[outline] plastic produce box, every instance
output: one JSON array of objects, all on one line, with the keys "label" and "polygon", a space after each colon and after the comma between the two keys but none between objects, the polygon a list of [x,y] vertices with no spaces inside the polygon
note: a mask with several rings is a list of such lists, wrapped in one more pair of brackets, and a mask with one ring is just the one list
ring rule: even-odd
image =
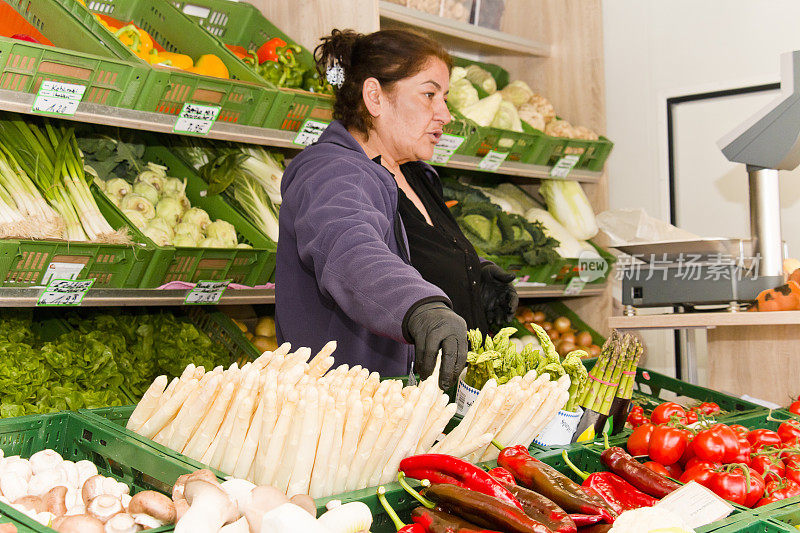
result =
[{"label": "plastic produce box", "polygon": [[[90,0],[85,7],[76,0],[52,0],[69,11],[98,37],[106,47],[118,57],[148,68],[150,72],[146,83],[140,90],[134,108],[138,110],[178,115],[186,103],[219,106],[220,110],[217,121],[260,127],[277,94],[275,90],[241,64],[236,57],[211,36],[197,29],[194,23],[168,2],[156,0]],[[224,62],[232,79],[225,79],[187,72],[172,68],[149,66],[136,55],[95,18],[95,14],[112,17],[123,22],[131,21],[149,33],[160,46],[169,51],[184,53],[195,59],[204,54],[215,54]]]},{"label": "plastic produce box", "polygon": [[566,263],[564,259],[560,258],[553,262],[534,266],[527,264],[522,256],[514,255],[503,256],[489,255],[485,255],[484,258],[496,264],[506,270],[514,273],[517,277],[526,282],[537,283],[543,283],[549,285],[556,284],[556,277],[562,270]]},{"label": "plastic produce box", "polygon": [[[580,270],[580,258],[566,258],[560,270],[554,277],[554,283],[559,284],[568,284],[574,278],[579,276]],[[606,263],[608,267],[604,274],[596,279],[587,283],[587,285],[605,283],[611,273],[613,265],[617,260],[615,256],[602,248],[591,241],[588,241]]]},{"label": "plastic produce box", "polygon": [[573,139],[562,137],[554,137],[542,133],[539,141],[538,150],[530,155],[524,162],[538,165],[553,166],[563,157],[569,155],[576,155],[580,157],[574,168],[592,171],[601,171],[614,146],[613,142],[603,136],[599,136],[598,140]]},{"label": "plastic produce box", "polygon": [[48,240],[8,239],[0,240],[0,286],[9,287],[27,287],[41,285],[50,265],[61,263],[84,264],[77,279],[94,279],[93,288],[137,288],[155,253],[155,248],[116,208],[104,195],[92,187],[92,191],[100,211],[114,230],[128,225],[134,245],[119,245]]},{"label": "plastic produce box", "polygon": [[[241,46],[248,50],[256,50],[264,43],[276,37],[291,45],[297,43],[266,19],[256,7],[244,2],[232,2],[228,0],[175,0],[175,5],[185,14],[226,45]],[[292,131],[297,131],[308,118],[329,123],[332,119],[333,97],[295,89],[279,88],[278,94],[262,126],[268,128]],[[315,63],[312,54],[304,48],[297,58],[306,67],[314,69]],[[257,74],[237,58],[236,60],[253,75],[261,79]]]},{"label": "plastic produce box", "polygon": [[0,89],[37,94],[42,81],[54,81],[87,86],[83,102],[133,109],[138,94],[146,82],[150,68],[118,59],[98,39],[67,11],[59,5],[43,0],[0,0],[0,17],[4,33],[13,34],[20,33],[29,35],[43,42],[51,41],[54,47],[0,36]]},{"label": "plastic produce box", "polygon": [[[154,138],[150,138],[144,156],[145,160],[168,166],[167,175],[187,179],[186,194],[193,207],[203,208],[212,219],[220,219],[230,222],[236,229],[239,242],[250,244],[253,248],[213,248],[158,246],[143,236],[153,248],[153,258],[149,262],[138,286],[145,288],[157,287],[172,281],[196,282],[200,280],[229,280],[233,282],[252,286],[265,283],[270,279],[275,267],[276,244],[263,234],[219,195],[205,196],[206,184],[196,173],[166,147],[156,144]],[[134,227],[120,211],[116,211],[118,217],[123,218],[129,226]]]},{"label": "plastic produce box", "polygon": [[[754,509],[754,514],[759,518],[763,520],[770,520],[774,522],[780,522],[785,525],[794,526],[800,526],[800,507],[796,498],[784,500],[762,507]],[[798,531],[795,527],[794,531]]]},{"label": "plastic produce box", "polygon": [[[96,465],[100,474],[114,478],[127,484],[131,489],[131,494],[144,490],[154,490],[170,495],[173,482],[181,475],[194,471],[184,463],[164,454],[156,453],[119,433],[73,411],[53,414],[0,419],[0,446],[6,456],[19,455],[26,458],[43,449],[54,449],[66,459],[74,461],[89,460]],[[16,523],[21,531],[49,532],[53,531],[7,505],[0,503],[0,513]],[[174,530],[172,525],[150,530],[155,533]]]}]

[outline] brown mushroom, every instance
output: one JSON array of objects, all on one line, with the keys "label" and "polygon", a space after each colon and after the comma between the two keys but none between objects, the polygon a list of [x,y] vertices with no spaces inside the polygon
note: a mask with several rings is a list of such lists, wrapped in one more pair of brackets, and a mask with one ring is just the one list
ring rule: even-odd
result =
[{"label": "brown mushroom", "polygon": [[18,505],[24,508],[32,511],[38,513],[45,511],[44,503],[41,497],[31,495],[27,495],[17,499],[13,503],[14,505]]},{"label": "brown mushroom", "polygon": [[201,479],[213,484],[219,485],[216,475],[208,469],[201,469],[194,472],[180,476],[173,485],[172,496],[174,501],[184,497],[184,489],[186,482],[192,479]]},{"label": "brown mushroom", "polygon": [[103,523],[107,522],[110,518],[119,513],[123,512],[123,507],[119,499],[109,494],[102,494],[91,501],[87,507],[87,514],[91,515],[99,520]]},{"label": "brown mushroom", "polygon": [[194,533],[217,532],[223,525],[237,520],[240,516],[236,505],[219,485],[198,479],[193,479],[186,482],[184,496],[191,506],[175,527],[175,533]]},{"label": "brown mushroom", "polygon": [[53,488],[41,497],[43,504],[44,510],[51,513],[56,516],[61,516],[67,513],[66,498],[68,490],[65,486],[58,486]]},{"label": "brown mushroom", "polygon": [[176,522],[176,510],[173,501],[168,497],[160,493],[153,491],[143,491],[134,495],[128,506],[128,513],[134,516],[141,514],[147,515],[159,521],[163,524]]},{"label": "brown mushroom", "polygon": [[53,521],[52,526],[58,533],[105,533],[103,523],[97,519],[88,515],[75,515],[71,516],[65,516],[59,517]]},{"label": "brown mushroom", "polygon": [[82,498],[85,505],[88,506],[91,501],[98,496],[105,493],[105,490],[103,486],[103,481],[104,479],[102,475],[94,475],[86,480],[81,489]]}]

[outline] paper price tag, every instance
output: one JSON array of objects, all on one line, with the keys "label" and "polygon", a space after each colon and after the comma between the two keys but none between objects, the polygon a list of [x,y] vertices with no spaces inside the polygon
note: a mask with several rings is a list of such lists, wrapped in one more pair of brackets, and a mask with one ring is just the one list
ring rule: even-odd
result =
[{"label": "paper price tag", "polygon": [[551,177],[566,178],[577,163],[581,157],[577,155],[568,155],[561,158],[551,170],[550,175]]},{"label": "paper price tag", "polygon": [[434,148],[434,153],[429,162],[436,164],[446,164],[455,152],[461,145],[464,142],[465,138],[461,136],[447,134],[443,134]]},{"label": "paper price tag", "polygon": [[304,146],[308,146],[316,142],[327,127],[329,123],[309,119],[304,122],[293,141],[296,144]]},{"label": "paper price tag", "polygon": [[190,305],[208,305],[218,303],[231,280],[215,281],[204,281],[202,280],[197,282],[194,288],[190,290],[185,299],[185,304]]},{"label": "paper price tag", "polygon": [[80,273],[84,269],[84,264],[80,263],[51,262],[48,266],[42,278],[41,285],[47,285],[52,279],[64,279],[73,280],[77,279]]},{"label": "paper price tag", "polygon": [[189,103],[185,103],[172,130],[177,133],[185,133],[201,135],[207,134],[218,116],[221,108],[218,106],[211,106]]},{"label": "paper price tag", "polygon": [[94,283],[94,279],[82,280],[55,279],[50,281],[40,296],[36,306],[80,306],[84,297],[89,289]]},{"label": "paper price tag", "polygon": [[578,277],[573,277],[567,285],[564,291],[564,296],[575,296],[581,293],[586,284],[586,283]]},{"label": "paper price tag", "polygon": [[655,507],[663,508],[678,516],[691,528],[698,528],[724,518],[734,511],[734,507],[707,488],[694,481],[691,481],[662,499]]},{"label": "paper price tag", "polygon": [[82,85],[49,81],[42,81],[31,111],[46,114],[65,115],[70,116],[75,114],[78,106],[82,99],[87,86]]},{"label": "paper price tag", "polygon": [[487,153],[479,163],[478,167],[484,170],[492,171],[496,171],[501,165],[505,161],[509,154],[508,152],[497,152],[492,150]]}]

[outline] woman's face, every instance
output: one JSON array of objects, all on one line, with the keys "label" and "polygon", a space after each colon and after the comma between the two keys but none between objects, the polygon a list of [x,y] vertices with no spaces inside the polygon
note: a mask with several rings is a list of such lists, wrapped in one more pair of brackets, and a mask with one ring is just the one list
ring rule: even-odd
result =
[{"label": "woman's face", "polygon": [[451,116],[446,104],[446,99],[449,88],[449,72],[446,64],[438,58],[432,58],[420,72],[413,76],[396,82],[388,93],[383,92],[379,115],[373,118],[373,132],[379,136],[385,148],[398,164],[415,160],[429,160],[433,155],[434,148],[442,134],[443,126],[450,122]]}]

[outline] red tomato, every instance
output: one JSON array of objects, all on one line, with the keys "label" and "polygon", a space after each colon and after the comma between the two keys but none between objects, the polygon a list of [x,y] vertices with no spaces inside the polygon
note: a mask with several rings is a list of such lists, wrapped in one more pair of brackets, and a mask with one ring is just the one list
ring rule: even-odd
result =
[{"label": "red tomato", "polygon": [[740,437],[738,440],[738,454],[733,458],[731,462],[736,463],[740,463],[749,464],[752,450],[752,448],[750,444],[745,437]]},{"label": "red tomato", "polygon": [[648,455],[655,461],[666,466],[676,463],[682,456],[685,451],[689,441],[688,431],[664,425],[660,425],[655,427],[651,435]]},{"label": "red tomato", "polygon": [[633,430],[627,441],[627,449],[630,454],[634,456],[644,456],[648,455],[651,436],[655,427],[652,423],[645,423]]},{"label": "red tomato", "polygon": [[785,470],[784,475],[785,479],[790,480],[796,483],[800,484],[800,463],[799,463],[792,461],[794,462],[785,463]]},{"label": "red tomato", "polygon": [[680,464],[676,462],[674,464],[666,466],[665,468],[668,473],[668,477],[678,480],[680,478],[684,471],[680,466]]},{"label": "red tomato", "polygon": [[708,486],[710,479],[716,474],[713,468],[709,468],[708,464],[700,463],[695,465],[691,468],[687,468],[679,479],[680,482],[687,483],[692,480],[697,482],[704,486]]},{"label": "red tomato", "polygon": [[777,447],[781,446],[781,438],[777,432],[766,429],[754,429],[747,434],[747,439],[755,450],[756,449],[766,446],[772,446]]},{"label": "red tomato", "polygon": [[746,437],[750,430],[744,426],[737,424],[732,425],[728,426],[738,434]]},{"label": "red tomato", "polygon": [[751,507],[759,501],[763,495],[765,484],[763,479],[757,472],[750,470],[749,475],[750,484],[748,484],[745,472],[746,466],[734,466],[716,473],[708,480],[708,487],[719,496],[732,502],[749,507]]},{"label": "red tomato", "polygon": [[770,480],[766,485],[763,498],[757,502],[756,507],[758,507],[784,499],[800,495],[800,485],[794,481],[789,479],[784,480]]},{"label": "red tomato", "polygon": [[651,422],[654,424],[663,424],[671,421],[673,416],[678,421],[684,424],[686,423],[686,413],[683,407],[674,402],[665,402],[656,407],[651,414]]},{"label": "red tomato", "polygon": [[739,451],[740,447],[737,433],[724,424],[715,424],[710,429],[716,432],[716,434],[722,437],[725,442],[726,450],[725,456],[722,462],[725,463],[730,463],[734,462],[740,453]]},{"label": "red tomato", "polygon": [[800,422],[794,419],[790,419],[782,423],[778,428],[777,432],[781,439],[782,443],[787,444],[797,444],[800,439]]},{"label": "red tomato", "polygon": [[679,461],[680,464],[684,466],[684,470],[687,469],[685,465],[689,462],[696,457],[694,453],[693,448],[691,445],[691,440],[694,436],[690,434],[690,440],[684,453]]},{"label": "red tomato", "polygon": [[697,411],[691,410],[686,412],[686,424],[692,424],[698,421],[699,419]]},{"label": "red tomato", "polygon": [[771,455],[762,455],[754,454],[750,462],[751,468],[763,476],[765,480],[779,480],[784,476],[786,469],[785,464],[777,456]]},{"label": "red tomato", "polygon": [[691,447],[696,457],[703,461],[722,463],[726,456],[727,450],[727,445],[725,439],[712,429],[707,429],[697,433],[692,441]]},{"label": "red tomato", "polygon": [[704,402],[697,406],[696,410],[702,413],[707,416],[722,412],[721,409],[717,403],[713,402]]},{"label": "red tomato", "polygon": [[648,421],[647,417],[644,412],[643,408],[639,405],[634,405],[631,409],[627,417],[627,422],[630,423],[633,428],[635,428],[640,426]]},{"label": "red tomato", "polygon": [[689,471],[691,469],[697,466],[703,466],[710,469],[714,469],[718,467],[722,466],[722,464],[718,462],[704,461],[697,457],[694,457],[686,463],[685,467],[685,471]]},{"label": "red tomato", "polygon": [[788,410],[794,414],[800,415],[800,397],[799,399],[795,401],[789,406]]},{"label": "red tomato", "polygon": [[661,475],[666,477],[670,477],[669,472],[665,466],[657,462],[653,461],[649,461],[642,464],[647,468]]}]

